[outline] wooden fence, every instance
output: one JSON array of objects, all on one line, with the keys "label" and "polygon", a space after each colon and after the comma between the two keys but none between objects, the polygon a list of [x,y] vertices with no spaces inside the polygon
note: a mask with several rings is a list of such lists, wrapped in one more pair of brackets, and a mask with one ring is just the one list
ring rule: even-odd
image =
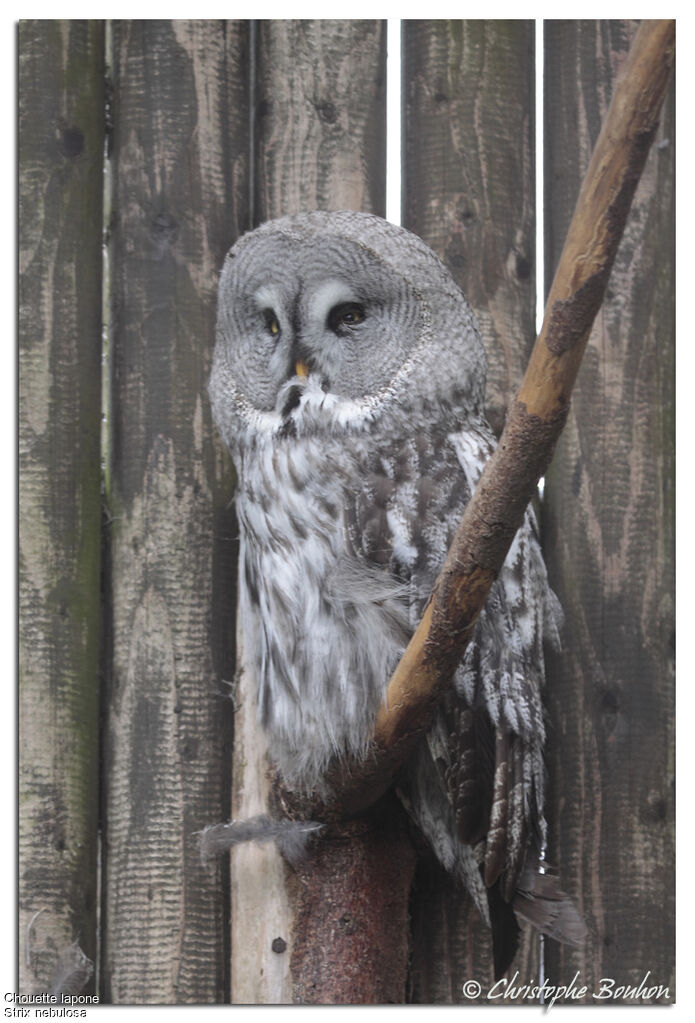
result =
[{"label": "wooden fence", "polygon": [[[227,864],[200,862],[196,831],[230,816],[236,536],[233,469],[212,425],[206,392],[214,333],[216,275],[231,242],[256,222],[301,209],[350,207],[385,214],[386,23],[373,21],[41,21],[20,23],[19,428],[19,990],[49,990],[60,956],[75,940],[97,967],[87,989],[114,1003],[216,1003],[230,1000],[230,891]],[[566,985],[578,970],[591,998],[603,976],[636,987],[647,973],[674,996],[674,90],[639,188],[603,308],[595,324],[568,423],[546,483],[541,522],[550,575],[565,609],[564,650],[548,667],[550,862],[557,866],[590,927],[583,951],[545,943],[545,976]],[[533,341],[535,278],[534,23],[526,21],[403,22],[403,220],[442,256],[478,314],[489,360],[489,416],[498,431]],[[550,281],[591,149],[636,25],[632,22],[565,21],[545,23],[545,257]],[[409,1001],[462,1003],[465,980],[490,981],[490,941],[469,901],[432,861],[422,860],[413,888]],[[521,983],[539,979],[539,942],[528,936],[515,965]]]}]

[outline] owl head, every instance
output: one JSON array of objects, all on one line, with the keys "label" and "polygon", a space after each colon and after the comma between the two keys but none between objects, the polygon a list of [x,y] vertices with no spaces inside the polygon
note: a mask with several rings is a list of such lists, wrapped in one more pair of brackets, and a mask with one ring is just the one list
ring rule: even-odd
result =
[{"label": "owl head", "polygon": [[389,413],[408,416],[424,406],[443,409],[456,420],[481,413],[485,382],[485,360],[476,324],[466,300],[441,261],[418,237],[373,215],[346,211],[303,213],[269,222],[242,237],[228,253],[220,278],[216,344],[210,391],[215,417],[228,444],[247,430],[279,432],[359,427]]}]

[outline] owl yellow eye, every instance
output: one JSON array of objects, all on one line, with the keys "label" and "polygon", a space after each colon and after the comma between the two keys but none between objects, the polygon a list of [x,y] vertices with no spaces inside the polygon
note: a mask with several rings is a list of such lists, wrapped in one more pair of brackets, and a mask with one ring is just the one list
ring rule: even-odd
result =
[{"label": "owl yellow eye", "polygon": [[265,320],[266,329],[274,336],[280,334],[280,324],[273,310],[271,309],[267,309],[262,312]]},{"label": "owl yellow eye", "polygon": [[337,305],[329,312],[328,323],[329,328],[335,332],[339,332],[341,328],[351,328],[363,322],[366,318],[366,314],[364,306],[355,302],[350,302]]}]

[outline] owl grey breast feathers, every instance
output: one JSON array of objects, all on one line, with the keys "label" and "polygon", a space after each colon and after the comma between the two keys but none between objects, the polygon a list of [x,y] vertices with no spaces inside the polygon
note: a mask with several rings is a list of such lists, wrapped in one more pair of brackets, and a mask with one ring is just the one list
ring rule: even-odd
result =
[{"label": "owl grey breast feathers", "polygon": [[[272,221],[242,237],[228,254],[220,279],[216,346],[210,388],[214,416],[239,473],[236,504],[240,530],[240,613],[245,645],[256,666],[260,723],[268,735],[271,754],[287,785],[320,790],[324,771],[333,756],[364,756],[387,682],[420,618],[456,528],[495,441],[484,414],[485,358],[475,319],[463,295],[438,257],[418,237],[377,217],[355,212],[312,212]],[[444,866],[467,886],[484,918],[492,925],[497,973],[506,968],[516,941],[516,915],[561,940],[580,941],[584,926],[552,875],[538,873],[538,852],[545,837],[542,686],[544,674],[543,640],[557,642],[558,604],[549,587],[530,509],[479,619],[473,639],[427,735],[412,756],[399,783],[401,797]]]}]

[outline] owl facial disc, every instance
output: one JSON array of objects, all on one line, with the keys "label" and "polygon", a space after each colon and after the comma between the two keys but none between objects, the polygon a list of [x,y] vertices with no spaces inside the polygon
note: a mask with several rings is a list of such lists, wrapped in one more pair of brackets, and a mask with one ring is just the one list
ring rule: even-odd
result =
[{"label": "owl facial disc", "polygon": [[299,214],[266,224],[241,237],[227,256],[220,280],[216,349],[211,386],[213,401],[219,397],[229,423],[228,444],[240,428],[263,422],[263,430],[284,429],[288,399],[287,384],[300,389],[300,401],[292,406],[291,416],[301,434],[303,419],[313,433],[350,425],[359,429],[361,423],[398,410],[409,418],[430,406],[446,409],[454,428],[462,415],[481,406],[484,392],[484,356],[475,322],[467,303],[443,264],[419,238],[372,215],[350,212]]}]

